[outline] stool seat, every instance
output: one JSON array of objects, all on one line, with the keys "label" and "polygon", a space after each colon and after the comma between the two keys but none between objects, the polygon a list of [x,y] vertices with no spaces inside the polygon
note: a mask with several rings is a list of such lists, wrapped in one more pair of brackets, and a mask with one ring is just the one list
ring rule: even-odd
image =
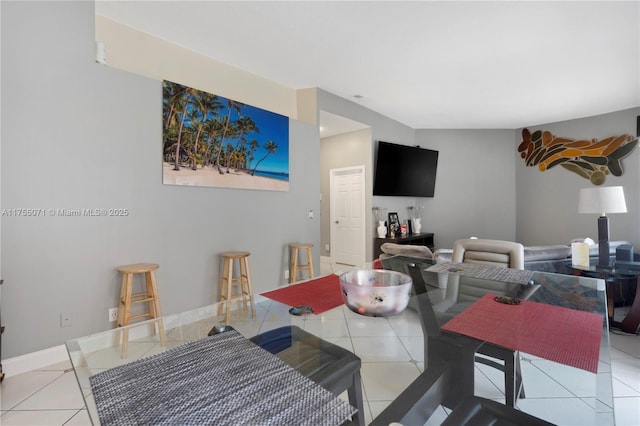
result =
[{"label": "stool seat", "polygon": [[251,252],[241,251],[227,251],[229,252],[224,252],[220,254],[223,257],[237,259],[250,256]]},{"label": "stool seat", "polygon": [[[155,272],[160,266],[154,263],[137,263],[117,267],[118,272],[122,273],[122,279],[116,327],[125,327],[122,334],[122,348],[121,357],[126,359],[128,348],[128,334],[129,330],[126,326],[130,324],[131,320],[141,319],[145,318],[157,320],[152,329],[152,334],[155,334],[157,325],[161,345],[166,347],[166,338],[163,324],[156,279]],[[133,293],[133,278],[135,274],[144,274],[145,290],[141,292]],[[147,304],[147,312],[132,315],[131,310],[133,304]]]},{"label": "stool seat", "polygon": [[[228,323],[230,319],[230,309],[228,305],[233,296],[233,287],[240,287],[240,295],[242,298],[244,309],[247,309],[247,298],[251,304],[252,310],[252,315],[255,315],[255,309],[253,299],[252,287],[248,260],[251,252],[243,251],[227,251],[219,254],[223,259],[223,270],[220,281],[220,294],[219,299],[221,303],[218,307],[218,315],[222,315],[222,309],[224,305],[226,322]],[[239,275],[235,277],[233,271],[234,263],[237,259],[239,266]]]},{"label": "stool seat", "polygon": [[158,270],[160,265],[151,263],[138,263],[136,264],[124,265],[117,268],[119,272],[124,273],[143,273]]},{"label": "stool seat", "polygon": [[289,247],[296,248],[305,248],[303,249],[310,248],[311,248],[315,245],[311,244],[293,243],[289,245],[291,246]]},{"label": "stool seat", "polygon": [[[289,245],[291,252],[291,259],[290,270],[289,283],[294,283],[297,279],[298,271],[302,271],[306,270],[308,273],[308,277],[309,279],[314,277],[312,257],[311,250],[313,248],[313,244],[297,243],[293,243]],[[303,264],[299,263],[299,250],[304,250],[306,254],[307,259],[307,263]]]}]

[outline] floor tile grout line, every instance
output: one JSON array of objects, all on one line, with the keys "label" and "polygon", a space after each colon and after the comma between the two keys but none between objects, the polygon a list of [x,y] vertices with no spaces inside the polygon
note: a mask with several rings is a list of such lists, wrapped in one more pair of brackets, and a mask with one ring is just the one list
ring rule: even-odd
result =
[{"label": "floor tile grout line", "polygon": [[[630,359],[640,359],[640,357],[622,348],[628,347],[629,343],[626,335],[620,335],[620,338],[614,338],[610,339],[610,346],[620,352],[629,356],[622,358],[612,358],[610,363],[611,367],[611,373],[613,380],[635,392],[638,392],[630,386],[619,380],[614,374],[614,370],[621,368],[615,365]],[[48,383],[44,385],[16,404],[10,409],[1,411],[3,416],[10,412],[25,411],[76,411],[63,425],[70,422],[74,417],[79,415],[82,411],[86,411],[86,407],[78,409],[64,409],[60,408],[50,409],[22,410],[15,410],[15,407],[23,403],[62,377],[67,373],[67,369],[51,369],[47,367],[33,371],[56,371],[62,373]],[[373,419],[373,411],[370,403],[388,403],[391,401],[370,401],[367,396],[363,383],[363,395],[367,404],[368,414]],[[614,412],[615,412],[616,401],[628,400],[633,401],[640,398],[640,396],[626,395],[628,396],[613,396]],[[347,325],[351,346],[355,348],[351,331],[348,325],[347,313],[343,309],[342,314],[344,320]],[[532,366],[544,374],[560,386],[567,390],[572,396],[574,393],[567,389],[540,368],[532,363]],[[410,354],[401,337],[391,324],[387,317],[387,321],[393,330],[393,335],[400,340],[406,352]],[[372,361],[365,363],[370,364],[396,362],[406,365],[407,361]],[[540,398],[541,399],[579,399],[586,403],[582,398],[575,396],[570,397]],[[484,375],[495,387],[496,385],[481,369],[480,373]],[[355,336],[358,337],[376,337],[374,336]],[[637,338],[639,337],[630,335],[629,337]]]},{"label": "floor tile grout line", "polygon": [[[14,409],[16,407],[25,402],[32,397],[44,389],[48,386],[52,384],[66,373],[60,370],[33,370],[32,372],[45,371],[56,371],[60,372],[60,375],[53,379],[49,382],[38,389],[36,390],[28,396],[17,403],[7,410],[5,411],[10,411]],[[23,374],[27,374],[31,372],[27,372],[25,373],[21,373]]]}]

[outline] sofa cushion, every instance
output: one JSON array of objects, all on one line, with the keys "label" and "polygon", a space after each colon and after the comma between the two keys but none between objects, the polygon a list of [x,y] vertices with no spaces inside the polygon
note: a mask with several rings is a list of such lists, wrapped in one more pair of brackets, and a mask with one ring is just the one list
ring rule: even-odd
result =
[{"label": "sofa cushion", "polygon": [[524,261],[527,262],[544,260],[563,259],[571,256],[571,247],[563,245],[550,245],[546,246],[524,246]]},{"label": "sofa cushion", "polygon": [[480,251],[466,250],[464,253],[463,263],[484,264],[499,267],[508,267],[510,260],[509,254],[488,252],[484,251]]},{"label": "sofa cushion", "polygon": [[[576,238],[570,242],[586,242],[589,246],[589,253],[590,257],[597,257],[599,253],[599,244],[590,238]],[[621,245],[628,244],[633,245],[629,241],[621,240],[614,241],[609,241],[609,255],[615,255],[617,247]]]},{"label": "sofa cushion", "polygon": [[385,253],[389,255],[401,255],[406,256],[423,258],[432,259],[433,255],[431,251],[428,247],[420,245],[407,245],[392,243],[388,243],[381,244],[381,250]]},{"label": "sofa cushion", "polygon": [[514,242],[508,241],[485,239],[473,239],[459,239],[454,242],[452,258],[452,262],[461,263],[480,263],[495,266],[510,267],[516,269],[524,269],[524,249],[522,244]]},{"label": "sofa cushion", "polygon": [[[624,240],[620,241],[610,241],[609,244],[609,254],[612,255],[616,255],[616,249],[620,246],[626,244],[632,245],[629,241],[625,241]],[[594,245],[590,245],[589,248],[589,252],[590,256],[598,256],[599,252],[599,245],[600,244],[596,243]]]}]

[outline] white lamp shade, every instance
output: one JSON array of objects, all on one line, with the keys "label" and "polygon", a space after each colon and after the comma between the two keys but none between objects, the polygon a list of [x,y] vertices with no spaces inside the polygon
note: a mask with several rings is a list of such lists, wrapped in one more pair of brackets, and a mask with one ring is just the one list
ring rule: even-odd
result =
[{"label": "white lamp shade", "polygon": [[607,213],[626,213],[627,211],[623,188],[622,186],[615,186],[611,187],[602,187],[584,188],[580,190],[578,213],[600,213],[604,215]]}]

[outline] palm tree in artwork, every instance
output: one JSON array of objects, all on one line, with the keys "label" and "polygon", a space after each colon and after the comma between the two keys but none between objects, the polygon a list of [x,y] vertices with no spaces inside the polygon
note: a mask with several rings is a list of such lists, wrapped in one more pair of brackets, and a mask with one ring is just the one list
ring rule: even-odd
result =
[{"label": "palm tree in artwork", "polygon": [[191,163],[191,170],[197,170],[197,160],[199,157],[200,140],[200,136],[203,126],[203,122],[199,115],[198,111],[196,109],[192,109],[189,114],[190,129],[191,131],[192,139],[191,149],[188,156]]},{"label": "palm tree in artwork", "polygon": [[249,150],[248,157],[247,170],[249,170],[250,166],[254,159],[255,159],[254,154],[256,150],[259,146],[259,142],[255,139],[251,139],[253,140],[249,143]]},{"label": "palm tree in artwork", "polygon": [[239,166],[243,171],[248,172],[248,166],[249,162],[248,151],[245,147],[241,152],[241,161],[239,165]]},{"label": "palm tree in artwork", "polygon": [[232,166],[236,172],[243,170],[246,171],[248,170],[248,155],[249,153],[247,147],[243,145],[238,149],[233,152],[232,157]]},{"label": "palm tree in artwork", "polygon": [[223,128],[221,119],[217,118],[211,118],[206,121],[203,129],[204,133],[203,137],[202,137],[206,144],[204,165],[210,165],[214,163],[217,150],[221,146],[219,138]]},{"label": "palm tree in artwork", "polygon": [[[254,121],[251,117],[247,116],[243,116],[236,120],[233,125],[237,138],[237,142],[234,148],[234,152],[238,151],[246,141],[246,134],[253,132],[258,133],[259,130]],[[227,174],[229,171],[230,161],[227,161]]]},{"label": "palm tree in artwork", "polygon": [[255,172],[257,169],[260,163],[270,155],[276,152],[278,147],[276,143],[271,140],[270,140],[265,143],[264,147],[267,151],[267,152],[256,164],[251,173],[251,176],[254,176]]},{"label": "palm tree in artwork", "polygon": [[163,125],[164,129],[163,134],[164,160],[168,162],[174,158],[174,154],[177,141],[179,122],[180,117],[178,111],[183,109],[182,103],[186,87],[167,81],[163,81]]},{"label": "palm tree in artwork", "polygon": [[217,111],[223,106],[218,96],[205,92],[199,91],[194,95],[194,103],[196,107],[194,110],[194,119],[191,120],[192,127],[197,128],[197,133],[193,144],[194,148],[192,152],[192,170],[197,170],[197,159],[199,156],[199,149],[202,145],[202,135],[205,125],[209,121],[213,121],[208,118],[209,112],[214,112],[217,116]]},{"label": "palm tree in artwork", "polygon": [[237,170],[239,162],[241,161],[241,153],[238,151],[233,150],[230,156],[230,162],[233,167],[233,168]]},{"label": "palm tree in artwork", "polygon": [[163,105],[164,129],[168,129],[176,124],[175,121],[176,115],[186,88],[184,86],[167,81],[163,81]]},{"label": "palm tree in artwork", "polygon": [[175,152],[175,164],[173,170],[180,171],[180,154],[182,138],[185,120],[188,114],[188,110],[192,100],[192,98],[196,90],[192,88],[185,87],[184,94],[182,98],[182,108],[180,126],[178,131]]},{"label": "palm tree in artwork", "polygon": [[[234,101],[230,99],[227,99],[227,115],[224,126],[221,139],[221,146],[225,145],[224,144],[225,138],[229,137],[230,131],[230,125],[231,113],[234,109],[240,115],[242,108],[244,104]],[[218,170],[219,174],[224,174],[221,167],[220,163],[220,159],[222,151],[223,150],[219,150],[215,165]]]}]

